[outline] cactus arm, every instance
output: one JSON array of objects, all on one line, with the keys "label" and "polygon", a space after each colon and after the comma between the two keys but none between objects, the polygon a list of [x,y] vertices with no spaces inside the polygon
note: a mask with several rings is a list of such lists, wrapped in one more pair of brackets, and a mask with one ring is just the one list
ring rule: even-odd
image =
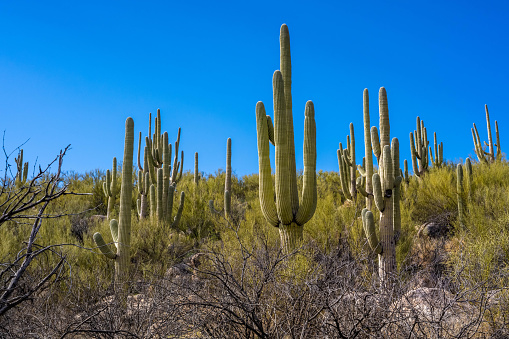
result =
[{"label": "cactus arm", "polygon": [[110,259],[116,259],[117,255],[111,251],[110,247],[108,246],[99,232],[96,232],[93,236],[94,241],[101,252],[104,256]]},{"label": "cactus arm", "polygon": [[383,151],[384,168],[383,175],[383,189],[385,193],[385,197],[390,197],[392,193],[392,189],[394,184],[394,172],[392,160],[391,149],[389,145],[385,145]]},{"label": "cactus arm", "polygon": [[379,137],[378,130],[376,126],[372,126],[371,129],[371,138],[372,148],[375,155],[377,159],[378,164],[380,165],[380,161],[381,151]]},{"label": "cactus arm", "polygon": [[387,94],[385,88],[381,87],[379,91],[379,104],[380,126],[380,143],[381,151],[386,145],[390,145],[390,133],[389,114],[387,98]]},{"label": "cactus arm", "polygon": [[109,224],[112,237],[116,247],[118,247],[118,221],[114,219],[112,219]]},{"label": "cactus arm", "polygon": [[375,173],[372,178],[373,184],[373,191],[375,204],[379,211],[382,212],[385,210],[384,195],[382,191],[381,179],[379,174]]},{"label": "cactus arm", "polygon": [[362,216],[363,226],[366,237],[369,245],[373,251],[377,254],[382,254],[382,246],[378,239],[376,234],[373,213],[367,209],[363,209]]},{"label": "cactus arm", "polygon": [[152,185],[151,183],[149,191],[150,201],[150,216],[153,221],[156,216],[157,205],[156,194],[156,187],[153,183]]},{"label": "cactus arm", "polygon": [[138,150],[137,157],[138,169],[142,171],[143,171],[143,167],[141,165],[140,156],[141,148],[141,144],[142,134],[140,130],[139,135]]},{"label": "cactus arm", "polygon": [[316,209],[316,202],[315,197],[317,188],[316,185],[316,125],[314,117],[315,113],[312,101],[308,101],[306,104],[304,126],[304,148],[303,159],[304,163],[303,180],[303,187],[301,205],[296,216],[295,221],[298,225],[303,225],[311,219]]},{"label": "cactus arm", "polygon": [[184,209],[185,194],[183,190],[181,193],[180,204],[177,213],[171,226],[171,228],[175,228],[178,227],[182,215],[183,207]]},{"label": "cactus arm", "polygon": [[344,195],[346,199],[351,200],[352,198],[350,194],[350,190],[348,188],[347,177],[346,173],[347,173],[346,167],[347,168],[345,161],[343,158],[343,153],[341,149],[342,146],[340,142],[340,149],[337,150],[338,163],[340,176],[340,180],[343,194]]},{"label": "cactus arm", "polygon": [[488,137],[489,147],[489,154],[490,160],[492,163],[495,159],[495,156],[493,142],[491,128],[489,116],[489,113],[487,105],[485,105],[486,118],[487,124]]},{"label": "cactus arm", "polygon": [[274,190],[272,180],[270,161],[269,136],[268,135],[267,119],[263,103],[259,101],[256,106],[257,137],[258,145],[259,173],[259,194],[261,210],[267,222],[273,226],[277,226],[279,223],[276,210],[276,206],[274,200]]},{"label": "cactus arm", "polygon": [[358,177],[356,181],[356,188],[358,192],[362,194],[365,198],[369,197],[369,195],[366,191],[363,186],[363,180],[361,180],[365,177]]},{"label": "cactus arm", "polygon": [[[365,168],[366,172],[364,176],[366,177],[366,193],[371,196],[373,191],[372,185],[373,165],[373,155],[370,128],[369,103],[369,93],[366,87],[363,92],[363,118],[364,128],[365,150],[366,165]],[[372,204],[372,197],[368,196],[366,200],[366,207],[371,210]]]},{"label": "cactus arm", "polygon": [[275,146],[274,139],[274,126],[271,118],[268,114],[266,117],[267,117],[268,135],[270,143]]},{"label": "cactus arm", "polygon": [[171,185],[170,184],[169,188],[167,204],[168,204],[167,209],[168,213],[167,211],[166,221],[169,223],[171,222],[173,213],[173,202],[174,198],[175,186]]},{"label": "cactus arm", "polygon": [[155,170],[157,166],[153,158],[152,152],[150,151],[152,147],[152,142],[151,144],[150,138],[146,137],[145,139],[146,143],[146,150],[150,150],[145,154],[147,154],[149,166],[149,174],[151,183],[155,185],[157,184],[157,179],[156,175]]}]

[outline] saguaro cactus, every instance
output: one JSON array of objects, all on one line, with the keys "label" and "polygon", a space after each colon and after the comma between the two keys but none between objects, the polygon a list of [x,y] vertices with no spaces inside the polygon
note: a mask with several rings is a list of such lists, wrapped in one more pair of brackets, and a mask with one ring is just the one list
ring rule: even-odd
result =
[{"label": "saguaro cactus", "polygon": [[356,184],[356,175],[357,167],[355,157],[355,143],[354,128],[353,123],[350,123],[350,135],[347,135],[347,148],[345,149],[342,148],[342,143],[339,143],[338,156],[339,171],[343,194],[348,200],[356,201],[356,195],[357,191]]},{"label": "saguaro cactus", "polygon": [[429,150],[429,156],[432,162],[434,167],[439,168],[442,166],[443,162],[443,142],[439,142],[441,143],[439,145],[437,141],[437,135],[435,131],[434,134],[434,156],[430,145]]},{"label": "saguaro cactus", "polygon": [[112,172],[108,169],[106,173],[106,180],[103,184],[103,190],[107,198],[108,196],[107,217],[109,221],[112,216],[112,212],[114,208],[114,205],[118,191],[117,184],[117,161],[116,157],[113,157]]},{"label": "saguaro cactus", "polygon": [[[480,162],[488,163],[492,163],[496,160],[500,160],[501,158],[500,140],[499,135],[498,122],[495,120],[496,143],[493,143],[490,121],[489,117],[489,113],[487,105],[485,105],[486,116],[488,136],[488,143],[484,142],[485,146],[488,147],[488,152],[486,152],[481,142],[477,128],[474,122],[473,127],[471,130],[474,142],[475,152]],[[494,150],[495,145],[497,149],[496,156]]]},{"label": "saguaro cactus", "polygon": [[465,222],[465,206],[464,197],[465,195],[463,181],[463,169],[461,164],[457,164],[457,191],[458,213],[458,221],[460,226],[464,228]]},{"label": "saguaro cactus", "polygon": [[198,152],[195,152],[195,156],[194,171],[194,181],[195,185],[197,185],[199,184],[200,176],[198,169]]},{"label": "saguaro cactus", "polygon": [[424,126],[424,122],[418,116],[416,119],[416,131],[410,133],[410,147],[411,151],[412,163],[413,170],[415,175],[419,177],[423,176],[428,169],[429,162],[428,153],[428,146],[427,131]]},{"label": "saguaro cactus", "polygon": [[[379,255],[379,274],[380,278],[383,283],[387,282],[396,269],[396,263],[395,246],[401,230],[400,201],[400,186],[402,179],[399,168],[399,141],[394,137],[390,146],[387,141],[390,137],[390,130],[386,90],[382,87],[379,93],[380,119],[380,142],[378,142],[378,133],[376,127],[371,129],[372,134],[371,137],[376,156],[379,161],[379,172],[372,175],[374,199],[375,204],[380,212],[379,230],[380,238],[376,236],[373,213],[367,209],[363,209],[361,214],[365,233],[371,248]],[[380,146],[383,151],[378,153]]]},{"label": "saguaro cactus", "polygon": [[112,219],[110,222],[110,229],[116,248],[115,254],[106,243],[100,233],[95,233],[93,237],[96,244],[101,251],[107,258],[115,260],[115,282],[120,285],[122,289],[126,288],[125,283],[129,273],[130,255],[131,223],[131,210],[132,192],[133,186],[132,181],[133,159],[134,129],[134,124],[133,119],[129,117],[126,121],[125,128],[126,128],[125,135],[124,156],[122,166],[122,179],[120,197],[120,208],[119,221]]},{"label": "saguaro cactus", "polygon": [[225,191],[224,189],[224,200],[225,218],[229,218],[231,211],[231,176],[232,172],[231,161],[231,138],[228,138],[227,141],[226,164]]},{"label": "saguaro cactus", "polygon": [[27,179],[28,171],[28,162],[23,163],[23,149],[21,149],[19,153],[18,157],[15,157],[15,161],[17,166],[16,179],[16,185],[19,187],[25,184]]},{"label": "saguaro cactus", "polygon": [[[148,149],[145,145],[144,158],[144,165],[142,168],[140,163],[139,152],[138,153],[138,169],[139,167],[138,176],[138,189],[140,197],[137,201],[137,210],[140,220],[145,219],[148,215],[148,198],[150,183],[150,179],[148,169],[148,157],[147,155]],[[139,148],[141,144],[141,131],[140,133],[140,139]]]},{"label": "saguaro cactus", "polygon": [[[301,241],[304,224],[311,219],[315,211],[317,198],[316,185],[316,127],[314,117],[314,107],[311,101],[306,102],[304,129],[304,164],[302,197],[300,204],[297,186],[293,127],[291,85],[291,66],[289,32],[287,26],[282,24],[280,37],[281,69],[274,72],[273,79],[274,113],[274,126],[265,112],[263,102],[258,102],[256,108],[259,169],[260,201],[262,212],[270,224],[279,228],[282,246],[285,252],[289,252],[297,247]],[[269,140],[275,145],[275,164],[276,168],[275,181],[275,200],[271,173]],[[273,140],[271,133],[273,129]]]}]

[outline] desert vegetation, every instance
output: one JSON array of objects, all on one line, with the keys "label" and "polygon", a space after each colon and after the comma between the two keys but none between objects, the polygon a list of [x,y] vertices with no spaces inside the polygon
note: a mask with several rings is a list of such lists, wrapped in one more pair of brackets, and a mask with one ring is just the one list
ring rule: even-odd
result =
[{"label": "desert vegetation", "polygon": [[[225,168],[210,174],[199,172],[198,153],[194,157],[194,171],[183,172],[184,153],[180,144],[180,128],[172,147],[160,113],[146,126],[129,118],[125,122],[125,147],[121,165],[113,154],[112,170],[83,173],[63,172],[67,147],[46,168],[23,163],[23,149],[4,150],[5,167],[2,173],[0,204],[0,336],[8,338],[487,338],[509,337],[509,213],[509,166],[501,150],[497,122],[494,143],[487,108],[488,142],[483,147],[475,124],[472,130],[476,159],[464,155],[465,161],[456,164],[442,157],[447,140],[430,145],[426,128],[419,117],[409,139],[391,138],[388,95],[385,87],[379,90],[379,127],[371,126],[368,89],[364,91],[364,160],[355,159],[356,137],[351,123],[344,150],[341,143],[336,154],[317,154],[313,102],[306,103],[303,171],[297,171],[293,141],[290,50],[288,27],[281,26],[281,71],[275,71],[273,82],[275,109],[272,121],[261,102],[252,110],[258,133],[259,173],[238,177],[231,165],[233,140],[226,138]],[[338,157],[338,172],[316,171],[316,156]],[[401,170],[399,148],[409,147],[414,175],[410,175],[406,159]],[[148,130],[147,137],[139,132],[137,165],[135,160],[135,132]],[[270,144],[275,146],[276,162],[270,167]]]}]

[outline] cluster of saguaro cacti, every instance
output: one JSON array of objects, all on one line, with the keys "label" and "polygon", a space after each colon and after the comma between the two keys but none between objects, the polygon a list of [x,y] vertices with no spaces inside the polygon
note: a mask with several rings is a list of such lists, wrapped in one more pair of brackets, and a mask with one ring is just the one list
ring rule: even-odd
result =
[{"label": "cluster of saguaro cacti", "polygon": [[28,162],[23,163],[23,149],[21,149],[18,156],[19,157],[15,157],[15,161],[17,166],[16,178],[15,181],[17,186],[19,187],[25,184],[27,179],[28,171]]},{"label": "cluster of saguaro cacti", "polygon": [[172,227],[176,227],[180,219],[183,208],[185,194],[181,191],[181,196],[180,205],[177,214],[172,223],[173,198],[176,186],[182,175],[184,154],[181,150],[181,160],[178,161],[180,138],[181,129],[179,127],[177,140],[175,142],[175,155],[172,169],[172,146],[168,141],[168,132],[161,133],[161,118],[160,111],[158,108],[155,120],[155,130],[153,134],[151,130],[152,126],[151,114],[149,114],[149,135],[145,137],[144,160],[144,167],[141,167],[140,159],[141,137],[141,132],[138,147],[138,164],[139,170],[138,177],[138,181],[140,196],[138,203],[138,212],[141,218],[148,216],[146,197],[147,193],[149,194],[150,206],[150,216],[163,223],[171,223]]},{"label": "cluster of saguaro cacti", "polygon": [[107,212],[107,219],[110,220],[113,210],[118,191],[117,178],[117,160],[114,156],[112,163],[112,169],[110,172],[109,168],[106,173],[106,180],[103,184],[103,190],[105,195],[108,199]]},{"label": "cluster of saguaro cacti", "polygon": [[355,154],[355,143],[354,128],[353,123],[350,123],[350,135],[347,135],[347,148],[343,149],[342,143],[339,143],[339,148],[337,152],[338,161],[340,178],[343,194],[348,200],[356,201],[357,188],[356,187],[356,176],[357,168]]},{"label": "cluster of saguaro cacti", "polygon": [[[299,245],[302,240],[304,224],[309,221],[315,212],[317,199],[316,180],[316,127],[314,117],[314,107],[312,101],[307,101],[305,109],[304,136],[304,162],[302,198],[300,204],[297,183],[292,110],[290,39],[287,25],[282,24],[280,34],[280,70],[276,70],[273,75],[274,122],[267,116],[262,102],[258,102],[256,106],[257,136],[258,142],[260,202],[262,211],[268,223],[279,228],[283,250],[288,253]],[[269,141],[275,145],[275,193],[271,172]]]},{"label": "cluster of saguaro cacti", "polygon": [[415,175],[419,177],[425,174],[428,169],[429,164],[428,151],[428,146],[429,142],[427,138],[427,131],[424,125],[424,121],[417,117],[416,128],[413,133],[410,131],[410,144],[412,164],[413,170]]},{"label": "cluster of saguaro cacti", "polygon": [[96,244],[101,251],[107,258],[115,260],[115,281],[123,288],[129,273],[130,253],[131,223],[131,207],[133,183],[132,179],[134,132],[134,123],[132,118],[127,118],[125,129],[125,137],[124,154],[122,166],[122,179],[120,197],[120,209],[119,220],[113,219],[110,222],[110,228],[114,243],[116,247],[116,252],[113,252],[108,244],[107,245],[100,233],[95,233],[93,237]]},{"label": "cluster of saguaro cacti", "polygon": [[[475,150],[475,152],[480,162],[483,162],[487,164],[495,162],[495,160],[500,160],[502,156],[501,154],[499,132],[498,126],[498,122],[495,120],[496,143],[494,145],[493,141],[491,129],[488,108],[486,104],[485,106],[486,116],[488,136],[488,143],[484,142],[485,146],[488,147],[488,151],[486,151],[481,142],[477,128],[475,124],[473,124],[472,133]],[[494,150],[495,145],[497,149],[496,155]]]},{"label": "cluster of saguaro cacti", "polygon": [[373,191],[375,204],[380,212],[379,229],[379,238],[376,234],[373,214],[369,209],[365,208],[361,213],[364,230],[370,246],[379,257],[379,275],[382,282],[387,282],[396,269],[396,257],[395,246],[400,234],[401,226],[400,203],[400,186],[402,179],[400,175],[399,162],[399,143],[397,138],[393,138],[390,146],[390,130],[386,90],[382,87],[379,92],[380,128],[380,140],[378,135],[378,131],[374,125],[371,129],[371,135],[372,147],[377,158],[379,166],[379,172],[372,175]]}]

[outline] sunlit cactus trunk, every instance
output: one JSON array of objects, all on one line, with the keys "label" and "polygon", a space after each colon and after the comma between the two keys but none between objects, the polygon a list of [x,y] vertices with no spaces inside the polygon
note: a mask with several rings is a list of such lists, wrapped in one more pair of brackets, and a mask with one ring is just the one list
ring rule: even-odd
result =
[{"label": "sunlit cactus trunk", "polygon": [[133,161],[134,127],[134,123],[132,118],[126,119],[126,126],[124,152],[124,156],[122,166],[122,179],[120,197],[120,206],[119,221],[112,219],[110,222],[110,229],[116,248],[115,254],[106,243],[100,233],[95,233],[93,237],[98,247],[107,258],[115,260],[115,280],[116,284],[122,291],[126,291],[127,287],[126,283],[129,275],[130,257],[131,223],[131,206],[133,185],[132,180]]},{"label": "sunlit cactus trunk", "polygon": [[[279,228],[282,248],[287,253],[297,248],[302,240],[302,232],[303,226],[313,215],[316,208],[316,129],[314,117],[314,107],[311,101],[306,102],[304,130],[304,162],[302,198],[300,204],[297,187],[292,110],[291,99],[291,77],[290,46],[288,29],[286,25],[282,25],[280,37],[281,53],[281,71],[275,71],[273,78],[274,113],[274,122],[266,115],[264,106],[262,102],[257,102],[256,111],[259,165],[260,203],[262,211],[268,223]],[[269,142],[273,143],[275,147],[275,186],[273,186],[271,172]]]},{"label": "sunlit cactus trunk", "polygon": [[112,166],[112,171],[107,170],[106,175],[106,180],[103,184],[103,190],[106,197],[108,197],[107,215],[107,219],[110,220],[113,211],[116,198],[118,192],[117,183],[117,160],[114,156]]}]

